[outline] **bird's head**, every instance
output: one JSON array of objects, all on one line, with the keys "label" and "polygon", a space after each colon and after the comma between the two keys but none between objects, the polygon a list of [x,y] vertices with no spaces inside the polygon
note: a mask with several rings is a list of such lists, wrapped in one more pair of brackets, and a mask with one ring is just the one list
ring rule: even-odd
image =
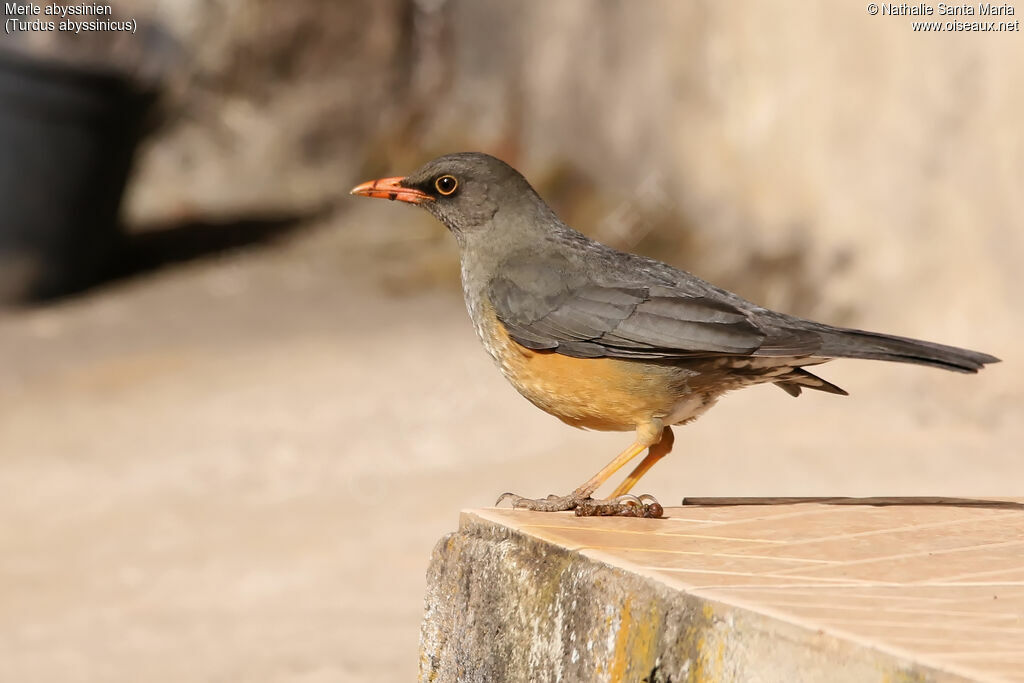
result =
[{"label": "bird's head", "polygon": [[351,194],[406,202],[426,209],[445,225],[462,245],[499,228],[505,234],[521,225],[544,225],[553,215],[522,175],[503,161],[483,153],[457,153],[443,156],[430,161],[408,176],[384,178],[361,184],[351,190]]}]

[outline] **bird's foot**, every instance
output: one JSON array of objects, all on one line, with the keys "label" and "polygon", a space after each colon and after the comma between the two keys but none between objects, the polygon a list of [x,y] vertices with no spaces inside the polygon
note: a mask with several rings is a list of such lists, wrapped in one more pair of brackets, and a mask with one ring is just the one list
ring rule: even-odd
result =
[{"label": "bird's foot", "polygon": [[531,499],[508,492],[500,496],[494,506],[500,506],[505,500],[509,500],[514,508],[535,511],[549,512],[573,510],[582,502],[591,499],[573,494],[562,496],[550,495],[545,498]]},{"label": "bird's foot", "polygon": [[563,496],[550,495],[540,499],[530,499],[510,493],[503,493],[496,502],[496,507],[506,500],[511,502],[513,508],[547,512],[575,510],[576,516],[615,516],[659,518],[663,515],[663,508],[654,497],[646,494],[638,496],[628,494],[609,499],[596,499],[575,494]]},{"label": "bird's foot", "polygon": [[659,518],[663,516],[663,506],[652,496],[648,494],[637,496],[625,494],[613,498],[602,500],[585,499],[575,509],[576,516],[616,516],[654,518]]}]

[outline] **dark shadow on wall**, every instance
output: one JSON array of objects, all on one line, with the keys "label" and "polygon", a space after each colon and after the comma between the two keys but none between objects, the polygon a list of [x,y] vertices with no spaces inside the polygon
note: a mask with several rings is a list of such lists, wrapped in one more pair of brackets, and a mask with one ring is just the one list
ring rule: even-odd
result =
[{"label": "dark shadow on wall", "polygon": [[[191,217],[185,220],[135,226],[132,230],[118,234],[109,256],[89,280],[66,286],[59,286],[31,293],[23,300],[26,305],[46,303],[81,294],[111,283],[142,277],[150,273],[194,261],[218,256],[235,250],[270,246],[310,228],[333,210],[333,204],[304,211],[244,213],[217,217]],[[50,280],[61,283],[60,273],[50,273]]]},{"label": "dark shadow on wall", "polygon": [[326,210],[319,209],[312,211],[302,212],[245,214],[215,218],[198,217],[182,221],[140,226],[124,237],[120,257],[108,273],[107,281],[133,277],[170,266],[220,254],[245,247],[269,245],[311,226],[319,218],[326,214]]}]

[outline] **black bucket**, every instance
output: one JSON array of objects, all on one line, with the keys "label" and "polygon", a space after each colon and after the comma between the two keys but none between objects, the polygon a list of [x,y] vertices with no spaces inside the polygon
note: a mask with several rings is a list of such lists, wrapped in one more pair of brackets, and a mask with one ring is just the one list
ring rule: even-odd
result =
[{"label": "black bucket", "polygon": [[81,290],[101,278],[119,249],[119,207],[135,149],[143,131],[147,114],[155,98],[155,90],[142,86],[124,73],[35,58],[18,52],[0,51],[0,304],[48,298]]}]

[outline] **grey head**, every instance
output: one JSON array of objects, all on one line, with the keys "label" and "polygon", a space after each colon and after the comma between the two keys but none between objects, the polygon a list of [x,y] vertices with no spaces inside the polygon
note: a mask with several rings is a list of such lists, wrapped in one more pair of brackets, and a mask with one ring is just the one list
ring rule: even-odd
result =
[{"label": "grey head", "polygon": [[353,190],[352,194],[400,200],[415,204],[427,210],[451,231],[462,248],[513,244],[541,238],[547,233],[568,229],[555,215],[520,173],[501,160],[483,153],[470,152],[445,155],[435,159],[403,178],[387,178],[362,184]]}]

